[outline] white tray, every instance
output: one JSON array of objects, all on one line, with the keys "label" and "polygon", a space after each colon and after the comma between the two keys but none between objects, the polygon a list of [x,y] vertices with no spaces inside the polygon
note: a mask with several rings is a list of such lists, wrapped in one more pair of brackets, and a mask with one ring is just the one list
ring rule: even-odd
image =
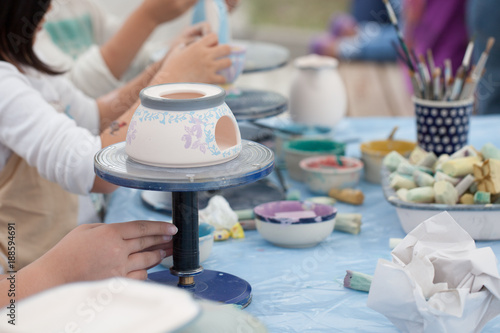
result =
[{"label": "white tray", "polygon": [[470,234],[473,239],[478,240],[500,240],[500,204],[474,205],[460,205],[428,204],[405,202],[398,198],[394,190],[389,185],[389,172],[385,167],[382,171],[382,184],[384,195],[388,202],[395,206],[403,230],[407,233],[413,229],[419,224],[434,215],[438,214],[439,212],[446,211],[454,218],[456,222]]}]

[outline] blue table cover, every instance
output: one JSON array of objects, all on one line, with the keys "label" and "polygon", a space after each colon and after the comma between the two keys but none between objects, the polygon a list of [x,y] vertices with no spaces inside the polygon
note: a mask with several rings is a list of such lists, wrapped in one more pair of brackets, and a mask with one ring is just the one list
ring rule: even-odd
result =
[{"label": "blue table cover", "polygon": [[[368,293],[343,288],[343,279],[347,269],[373,275],[379,258],[390,259],[389,237],[403,238],[405,234],[401,227],[394,207],[385,200],[380,186],[363,181],[358,186],[365,193],[365,202],[360,207],[337,202],[336,206],[339,213],[362,213],[362,233],[355,235],[334,231],[326,240],[316,247],[305,249],[290,249],[273,246],[262,238],[257,231],[245,231],[246,239],[216,242],[209,258],[202,264],[205,268],[230,273],[248,281],[253,289],[253,300],[246,310],[261,320],[271,332],[398,332],[394,325],[384,316],[366,306]],[[403,118],[346,118],[339,124],[332,135],[334,139],[349,141],[346,152],[347,156],[360,157],[360,142],[386,138],[394,126],[400,126],[394,138],[416,141],[415,118]],[[105,223],[113,223],[139,219],[152,220],[171,220],[170,216],[149,208],[142,202],[139,190],[120,188],[111,197]],[[471,119],[469,142],[479,149],[488,141],[500,148],[500,115],[475,117]],[[290,189],[300,190],[303,199],[313,196],[304,184],[291,180],[286,176]],[[500,259],[500,241],[476,242],[477,247],[491,247]],[[496,317],[486,325],[483,332],[500,332],[500,317]],[[165,268],[158,266],[151,271]]]}]

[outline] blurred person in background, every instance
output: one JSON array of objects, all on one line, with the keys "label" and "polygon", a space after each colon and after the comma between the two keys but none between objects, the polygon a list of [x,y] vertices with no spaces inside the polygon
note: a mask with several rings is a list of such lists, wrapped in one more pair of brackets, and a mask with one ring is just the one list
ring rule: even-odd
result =
[{"label": "blurred person in background", "polygon": [[[397,38],[394,28],[390,23],[386,9],[382,0],[353,0],[351,4],[351,12],[348,14],[336,14],[332,15],[327,31],[323,34],[314,38],[310,44],[310,51],[317,54],[331,56],[343,60],[357,60],[387,62],[392,62],[396,61],[396,53],[390,42]],[[401,9],[401,0],[390,0],[398,17]]]},{"label": "blurred person in background", "polygon": [[487,41],[490,37],[494,37],[496,41],[491,50],[485,68],[485,72],[477,88],[476,95],[477,110],[478,114],[487,114],[500,113],[500,7],[498,1],[490,0],[469,0],[467,6],[467,25],[469,34],[474,41],[473,63],[477,63],[478,59],[485,48]]}]

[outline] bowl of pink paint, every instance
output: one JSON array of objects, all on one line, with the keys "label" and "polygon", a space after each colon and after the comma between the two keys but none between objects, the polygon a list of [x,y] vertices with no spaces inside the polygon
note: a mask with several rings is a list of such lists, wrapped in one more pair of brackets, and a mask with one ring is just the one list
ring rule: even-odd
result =
[{"label": "bowl of pink paint", "polygon": [[261,204],[254,208],[254,213],[257,229],[259,233],[264,239],[277,246],[291,248],[305,248],[315,246],[326,239],[333,231],[335,224],[335,219],[337,212],[336,208],[329,205],[298,201],[277,201]]}]

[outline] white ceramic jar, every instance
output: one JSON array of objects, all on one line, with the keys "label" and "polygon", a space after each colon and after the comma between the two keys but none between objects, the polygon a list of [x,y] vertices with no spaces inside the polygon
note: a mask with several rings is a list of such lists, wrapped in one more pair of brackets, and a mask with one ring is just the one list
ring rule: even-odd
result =
[{"label": "white ceramic jar", "polygon": [[347,110],[347,99],[345,87],[338,71],[338,61],[331,57],[321,56],[313,54],[306,56],[297,58],[294,62],[295,70],[295,76],[291,84],[290,97],[290,111],[292,118],[295,122],[311,125],[327,126],[332,128],[336,126],[345,115]]},{"label": "white ceramic jar", "polygon": [[241,135],[236,121],[231,111],[225,102],[225,91],[220,87],[213,85],[193,83],[175,83],[152,86],[143,89],[140,94],[141,104],[134,113],[128,129],[126,143],[126,152],[129,157],[140,163],[156,166],[181,168],[206,166],[222,163],[237,157],[241,150]]}]

